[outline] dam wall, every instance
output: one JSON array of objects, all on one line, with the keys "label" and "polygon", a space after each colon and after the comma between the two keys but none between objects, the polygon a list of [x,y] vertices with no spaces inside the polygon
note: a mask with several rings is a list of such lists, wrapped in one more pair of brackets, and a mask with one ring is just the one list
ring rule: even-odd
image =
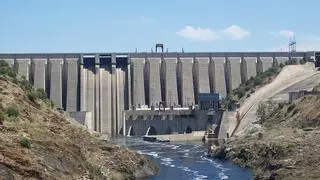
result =
[{"label": "dam wall", "polygon": [[[77,116],[91,114],[86,118],[86,122],[92,130],[117,136],[123,130],[124,123],[127,118],[124,113],[127,110],[133,110],[157,108],[161,104],[167,107],[186,108],[198,103],[197,97],[199,93],[219,93],[223,98],[233,89],[237,88],[241,83],[250,78],[273,67],[290,60],[287,52],[260,52],[248,53],[228,52],[226,53],[57,53],[49,54],[0,54],[0,58],[8,63],[20,75],[31,82],[35,88],[41,88],[45,90],[49,98],[54,102],[57,107],[73,114],[80,112]],[[292,56],[297,59],[310,59],[314,57],[312,53],[296,52]]]}]

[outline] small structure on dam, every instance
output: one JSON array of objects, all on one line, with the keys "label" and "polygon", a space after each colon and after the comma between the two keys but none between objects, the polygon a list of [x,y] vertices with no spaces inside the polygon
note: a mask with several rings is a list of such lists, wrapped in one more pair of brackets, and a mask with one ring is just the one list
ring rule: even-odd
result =
[{"label": "small structure on dam", "polygon": [[[264,71],[273,66],[277,66],[287,61],[303,59],[313,62],[318,52],[213,52],[204,53],[170,52],[158,51],[154,53],[147,52],[125,53],[50,53],[28,54],[0,54],[0,58],[8,62],[21,76],[25,76],[37,88],[43,88],[47,93],[50,99],[59,107],[70,113],[71,116],[87,125],[89,129],[99,132],[110,134],[114,136],[119,135],[121,131],[127,134],[131,125],[136,134],[142,134],[152,125],[157,133],[175,132],[182,133],[187,130],[205,130],[208,118],[204,110],[198,109],[201,104],[201,93],[217,93],[224,97],[243,82],[253,76]],[[152,123],[141,126],[135,128],[135,123],[148,120]],[[158,107],[163,104],[167,109],[161,112]]]}]

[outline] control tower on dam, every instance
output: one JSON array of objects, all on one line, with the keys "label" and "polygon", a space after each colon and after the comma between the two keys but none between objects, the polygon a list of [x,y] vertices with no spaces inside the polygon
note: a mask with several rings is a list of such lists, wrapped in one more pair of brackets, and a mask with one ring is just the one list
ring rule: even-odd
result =
[{"label": "control tower on dam", "polygon": [[272,67],[293,59],[297,60],[302,59],[314,61],[316,52],[248,52],[184,53],[161,53],[56,53],[22,54],[0,54],[0,59],[4,60],[22,76],[26,77],[36,88],[43,88],[51,100],[59,107],[70,113],[73,117],[94,131],[115,135],[119,134],[124,126],[125,110],[154,109],[162,105],[174,108],[185,108],[198,104],[198,93],[218,93],[223,97],[236,88],[244,81]]}]

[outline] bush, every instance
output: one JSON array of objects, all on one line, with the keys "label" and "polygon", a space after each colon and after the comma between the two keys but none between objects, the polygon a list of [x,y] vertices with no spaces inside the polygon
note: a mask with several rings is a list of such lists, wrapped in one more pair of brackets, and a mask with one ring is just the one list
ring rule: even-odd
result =
[{"label": "bush", "polygon": [[35,91],[38,98],[42,100],[43,100],[47,99],[47,95],[45,91],[43,90],[45,89],[36,89],[36,91]]},{"label": "bush", "polygon": [[27,95],[28,99],[32,101],[32,102],[36,102],[38,99],[45,100],[47,99],[47,95],[45,91],[42,89],[35,89],[37,90],[32,90],[27,92]]},{"label": "bush", "polygon": [[300,64],[305,64],[307,62],[305,58],[301,59],[300,60]]},{"label": "bush", "polygon": [[37,94],[33,91],[27,93],[27,97],[30,101],[35,102],[36,102],[38,98],[37,99]]},{"label": "bush", "polygon": [[10,77],[16,77],[16,74],[12,68],[10,67],[9,66],[7,62],[3,60],[0,60],[0,74],[2,75],[6,75]]},{"label": "bush", "polygon": [[20,145],[25,148],[30,148],[31,147],[31,143],[29,139],[25,137],[22,137],[20,141]]},{"label": "bush", "polygon": [[26,77],[23,77],[23,80],[19,81],[19,84],[22,89],[26,91],[31,91],[32,90],[32,86],[30,82],[29,81],[24,78]]},{"label": "bush", "polygon": [[296,105],[294,104],[292,104],[288,107],[287,112],[289,113],[294,109]]},{"label": "bush", "polygon": [[263,79],[259,76],[257,76],[254,80],[254,86],[257,86],[262,84],[263,83]]},{"label": "bush", "polygon": [[282,64],[281,62],[279,66],[281,67],[279,68],[281,68],[285,67],[284,66],[283,62]]},{"label": "bush", "polygon": [[19,109],[16,107],[11,106],[7,108],[6,113],[8,116],[9,117],[18,117],[20,112],[19,113]]},{"label": "bush", "polygon": [[245,94],[245,89],[243,88],[239,88],[238,92],[237,90],[237,94],[239,98],[239,99],[243,97]]},{"label": "bush", "polygon": [[4,60],[0,60],[0,67],[9,67],[9,64]]},{"label": "bush", "polygon": [[1,110],[0,115],[0,125],[3,125],[3,123],[5,120],[5,115]]}]

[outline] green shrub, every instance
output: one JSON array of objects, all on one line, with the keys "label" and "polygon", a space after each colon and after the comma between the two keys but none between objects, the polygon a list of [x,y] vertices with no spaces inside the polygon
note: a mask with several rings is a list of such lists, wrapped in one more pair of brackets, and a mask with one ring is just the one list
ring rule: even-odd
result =
[{"label": "green shrub", "polygon": [[292,104],[288,107],[287,112],[289,113],[294,109],[296,105],[294,104]]},{"label": "green shrub", "polygon": [[8,116],[9,117],[18,117],[20,113],[18,108],[16,107],[11,106],[7,108],[6,113]]},{"label": "green shrub", "polygon": [[25,148],[30,148],[31,147],[31,143],[29,139],[25,137],[22,137],[20,141],[20,145]]},{"label": "green shrub", "polygon": [[87,166],[87,168],[89,172],[89,178],[92,179],[103,179],[103,175],[100,168],[92,165],[88,163]]},{"label": "green shrub", "polygon": [[36,89],[36,93],[38,98],[42,100],[43,100],[47,99],[47,95],[45,91],[43,90],[45,89]]},{"label": "green shrub", "polygon": [[6,67],[0,67],[0,74],[2,75],[6,75],[10,77],[16,77],[16,73],[14,72],[12,68]]},{"label": "green shrub", "polygon": [[284,66],[283,62],[282,64],[281,62],[279,66],[281,67],[279,68],[281,68],[285,67]]},{"label": "green shrub", "polygon": [[5,120],[5,115],[1,110],[0,115],[0,125],[3,125],[3,123]]},{"label": "green shrub", "polygon": [[31,90],[27,92],[27,95],[28,99],[32,101],[32,102],[36,102],[39,99],[43,100],[47,100],[47,96],[46,92],[42,89],[38,89],[34,90]]},{"label": "green shrub", "polygon": [[257,76],[254,80],[254,86],[257,86],[262,84],[263,83],[263,79],[259,76]]},{"label": "green shrub", "polygon": [[305,64],[307,62],[305,58],[301,59],[300,60],[300,64]]},{"label": "green shrub", "polygon": [[239,99],[243,97],[245,94],[245,89],[243,88],[239,88],[237,92],[237,94],[239,98]]},{"label": "green shrub", "polygon": [[38,98],[37,99],[37,94],[33,91],[27,93],[27,97],[30,101],[35,102],[36,102]]},{"label": "green shrub", "polygon": [[27,81],[23,75],[24,78],[20,81],[19,82],[20,87],[24,90],[27,91],[31,91],[33,87],[32,86],[31,84],[28,80]]},{"label": "green shrub", "polygon": [[0,67],[9,67],[9,64],[4,60],[0,60]]}]

